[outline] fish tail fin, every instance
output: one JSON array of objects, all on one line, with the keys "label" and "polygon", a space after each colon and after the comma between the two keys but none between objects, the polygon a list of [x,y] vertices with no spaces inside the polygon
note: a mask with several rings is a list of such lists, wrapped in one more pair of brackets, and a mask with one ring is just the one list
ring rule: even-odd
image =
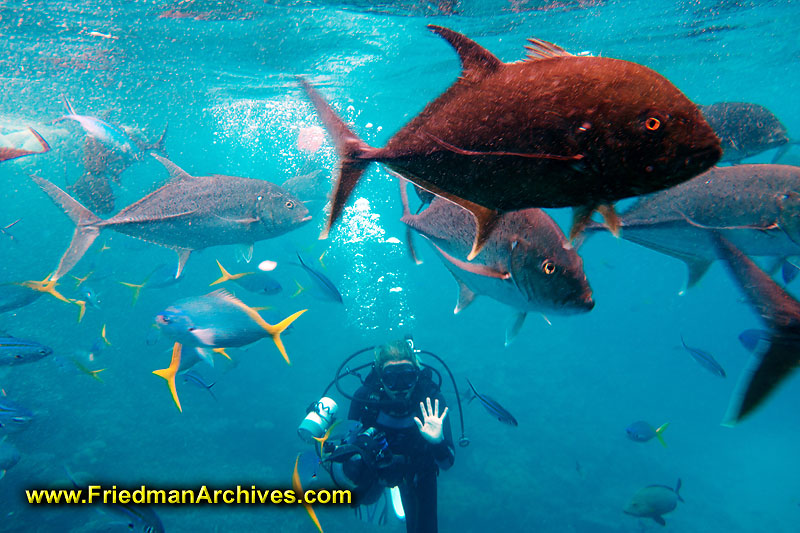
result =
[{"label": "fish tail fin", "polygon": [[52,279],[58,279],[76,265],[100,233],[100,229],[97,224],[101,222],[100,218],[82,205],[61,189],[52,183],[37,176],[31,177],[51,199],[55,203],[63,209],[76,226],[73,237],[68,249],[62,257],[57,270]]},{"label": "fish tail fin", "polygon": [[669,426],[669,422],[666,422],[656,429],[655,434],[661,444],[665,447],[667,447],[667,445],[663,438],[662,434],[667,427]]},{"label": "fish tail fin", "polygon": [[173,399],[180,412],[182,412],[182,408],[180,402],[176,389],[175,378],[179,368],[181,360],[181,353],[182,345],[179,343],[174,343],[171,362],[168,368],[153,371],[154,374],[166,380]]},{"label": "fish tail fin", "polygon": [[91,377],[102,383],[103,383],[102,377],[101,379],[98,374],[106,370],[105,368],[101,369],[93,370],[88,370]]},{"label": "fish tail fin", "polygon": [[299,281],[295,280],[296,286],[297,284],[297,289],[293,295],[292,293],[292,298],[296,297],[305,291],[305,288],[301,285]]},{"label": "fish tail fin", "polygon": [[371,161],[367,154],[376,151],[357,136],[336,113],[320,94],[302,77],[297,78],[316,109],[327,131],[333,138],[340,160],[339,176],[334,187],[330,216],[320,236],[321,240],[326,238],[332,226],[341,215],[346,202],[355,187]]},{"label": "fish tail fin", "polygon": [[119,283],[132,289],[133,289],[132,302],[132,306],[135,306],[140,296],[142,289],[145,287],[146,281],[140,284],[136,284],[124,282]]},{"label": "fish tail fin", "polygon": [[264,322],[264,328],[270,335],[277,348],[288,364],[291,364],[280,336],[282,332],[286,330],[294,321],[307,311],[306,308],[291,315],[274,326]]},{"label": "fish tail fin", "polygon": [[323,260],[323,259],[327,252],[327,250],[324,250],[318,258],[318,261],[321,267],[325,270],[326,266]]},{"label": "fish tail fin", "polygon": [[233,279],[232,275],[224,268],[218,260],[216,261],[221,273],[221,277],[214,281],[208,286],[212,286],[218,284],[223,283],[232,279]]},{"label": "fish tail fin", "polygon": [[82,320],[85,314],[86,308],[86,302],[82,300],[73,300],[72,303],[76,304],[79,308],[79,311],[78,322],[79,324]]},{"label": "fish tail fin", "polygon": [[[298,469],[299,461],[301,454],[298,454],[295,462],[292,480],[292,486],[298,498],[303,498],[304,491],[300,479]],[[303,500],[303,505],[310,517],[320,533],[323,533],[323,530],[312,506]]]},{"label": "fish tail fin", "polygon": [[112,343],[107,339],[106,332],[106,324],[104,324],[102,328],[101,334],[101,338],[102,338],[106,345],[111,346]]}]

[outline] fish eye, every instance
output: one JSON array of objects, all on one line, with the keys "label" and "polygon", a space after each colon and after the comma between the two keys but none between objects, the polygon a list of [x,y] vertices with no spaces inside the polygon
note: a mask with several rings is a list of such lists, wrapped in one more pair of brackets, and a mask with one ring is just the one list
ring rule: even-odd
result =
[{"label": "fish eye", "polygon": [[552,261],[546,260],[541,264],[541,269],[545,274],[550,275],[554,274],[556,270],[556,266],[555,265]]},{"label": "fish eye", "polygon": [[294,205],[294,202],[291,200],[287,200],[285,204],[285,207],[288,209],[293,209]]},{"label": "fish eye", "polygon": [[22,359],[22,356],[19,354],[17,354],[13,357],[16,359]]},{"label": "fish eye", "polygon": [[650,131],[654,131],[658,130],[661,126],[661,120],[655,117],[648,117],[645,121],[644,125],[646,129]]}]

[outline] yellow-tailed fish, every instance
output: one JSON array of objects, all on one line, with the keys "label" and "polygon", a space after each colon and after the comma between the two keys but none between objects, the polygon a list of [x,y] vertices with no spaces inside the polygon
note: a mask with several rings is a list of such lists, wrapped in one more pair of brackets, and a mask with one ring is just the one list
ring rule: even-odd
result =
[{"label": "yellow-tailed fish", "polygon": [[101,337],[105,343],[106,345],[110,346],[112,343],[107,339],[106,332],[106,325],[104,324],[102,328]]},{"label": "yellow-tailed fish", "polygon": [[176,342],[173,347],[171,362],[168,368],[153,371],[154,374],[165,379],[174,401],[180,412],[182,412],[182,407],[176,389],[175,378],[181,363],[181,344]]},{"label": "yellow-tailed fish", "polygon": [[185,346],[195,348],[199,354],[209,362],[213,361],[213,349],[245,346],[269,335],[288,364],[290,362],[281,338],[281,333],[307,309],[296,312],[274,325],[267,323],[256,310],[247,305],[224,289],[221,289],[205,295],[180,300],[156,316],[156,322],[165,334]]},{"label": "yellow-tailed fish", "polygon": [[[298,472],[298,466],[300,455],[298,455],[295,462],[294,470],[292,480],[292,486],[297,498],[303,498],[303,493],[304,493]],[[320,533],[324,533],[317,516],[311,505],[303,501],[303,505]]]},{"label": "yellow-tailed fish", "polygon": [[216,285],[222,283],[235,280],[251,274],[253,272],[249,272],[234,274],[230,274],[221,264],[219,260],[216,260],[217,264],[221,272],[221,277],[216,280],[209,285],[211,286]]}]

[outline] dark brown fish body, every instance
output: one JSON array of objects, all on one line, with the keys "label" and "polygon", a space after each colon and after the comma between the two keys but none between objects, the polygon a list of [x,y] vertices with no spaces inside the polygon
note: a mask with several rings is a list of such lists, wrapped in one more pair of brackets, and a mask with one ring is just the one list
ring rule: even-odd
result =
[{"label": "dark brown fish body", "polygon": [[430,241],[442,261],[458,282],[460,291],[456,313],[464,308],[478,295],[485,295],[515,309],[518,314],[517,323],[507,338],[508,344],[522,324],[525,314],[532,311],[546,313],[567,314],[584,313],[593,309],[592,291],[584,273],[582,259],[571,246],[557,224],[543,211],[535,208],[505,213],[487,241],[482,253],[471,262],[465,261],[475,237],[475,226],[469,212],[446,200],[435,198],[427,209],[416,215],[410,214],[406,208],[402,221]]},{"label": "dark brown fish body", "polygon": [[0,147],[0,162],[30,155],[45,153],[49,151],[50,147],[41,135],[32,128],[29,128],[30,131],[41,145],[42,150],[38,151],[33,151],[8,147]]},{"label": "dark brown fish body", "polygon": [[331,222],[339,215],[344,202],[368,163],[377,160],[423,188],[462,205],[474,213],[479,226],[477,241],[485,239],[484,230],[491,229],[493,213],[536,207],[579,207],[585,212],[623,198],[657,191],[687,180],[714,165],[720,155],[719,141],[694,104],[665,78],[644,66],[616,59],[574,56],[549,43],[533,40],[528,60],[505,64],[476,43],[446,28],[430,26],[458,51],[464,69],[459,80],[379,149],[366,146],[338,119],[324,100],[304,81],[304,85],[329,131],[333,133],[343,158],[341,177],[335,193]]},{"label": "dark brown fish body", "polygon": [[[800,254],[800,196],[796,191],[800,191],[800,167],[764,164],[716,167],[684,183],[641,199],[621,216],[621,235],[625,239],[685,261],[689,268],[690,275],[689,286],[695,284],[717,257],[712,240],[712,232],[716,231],[748,255],[786,257]],[[600,224],[593,224],[591,229],[600,229]]]},{"label": "dark brown fish body", "polygon": [[178,251],[181,258],[178,275],[191,251],[219,245],[249,244],[281,235],[309,220],[308,211],[298,199],[280,187],[267,181],[238,177],[218,175],[193,177],[167,160],[158,157],[171,173],[172,181],[107,220],[100,219],[80,205],[55,186],[40,178],[33,178],[77,223],[76,234],[53,279],[57,279],[73,267],[102,229],[106,228]]},{"label": "dark brown fish body", "polygon": [[732,425],[748,415],[765,400],[768,395],[800,365],[800,303],[779,286],[751,260],[727,240],[715,233],[716,248],[720,256],[727,264],[732,275],[748,299],[755,312],[764,320],[770,330],[769,345],[765,353],[753,358],[750,365],[744,373],[726,416],[726,425]]},{"label": "dark brown fish body", "polygon": [[[787,144],[790,140],[785,127],[775,115],[768,109],[758,104],[735,102],[720,102],[708,106],[700,105],[699,108],[710,125],[719,137],[723,153],[721,162],[737,162],[745,158],[753,156],[770,149],[777,148]],[[783,154],[777,154],[774,163]]]}]

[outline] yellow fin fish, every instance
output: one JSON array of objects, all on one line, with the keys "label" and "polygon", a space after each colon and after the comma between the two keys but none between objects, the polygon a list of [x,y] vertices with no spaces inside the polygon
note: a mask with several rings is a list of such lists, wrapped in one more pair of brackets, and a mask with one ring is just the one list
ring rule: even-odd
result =
[{"label": "yellow fin fish", "polygon": [[[296,459],[292,479],[292,486],[297,498],[302,499],[304,492],[300,480],[298,470],[298,466],[300,455],[298,455]],[[303,505],[320,533],[323,533],[323,530],[312,506],[304,501],[303,500]]]}]

